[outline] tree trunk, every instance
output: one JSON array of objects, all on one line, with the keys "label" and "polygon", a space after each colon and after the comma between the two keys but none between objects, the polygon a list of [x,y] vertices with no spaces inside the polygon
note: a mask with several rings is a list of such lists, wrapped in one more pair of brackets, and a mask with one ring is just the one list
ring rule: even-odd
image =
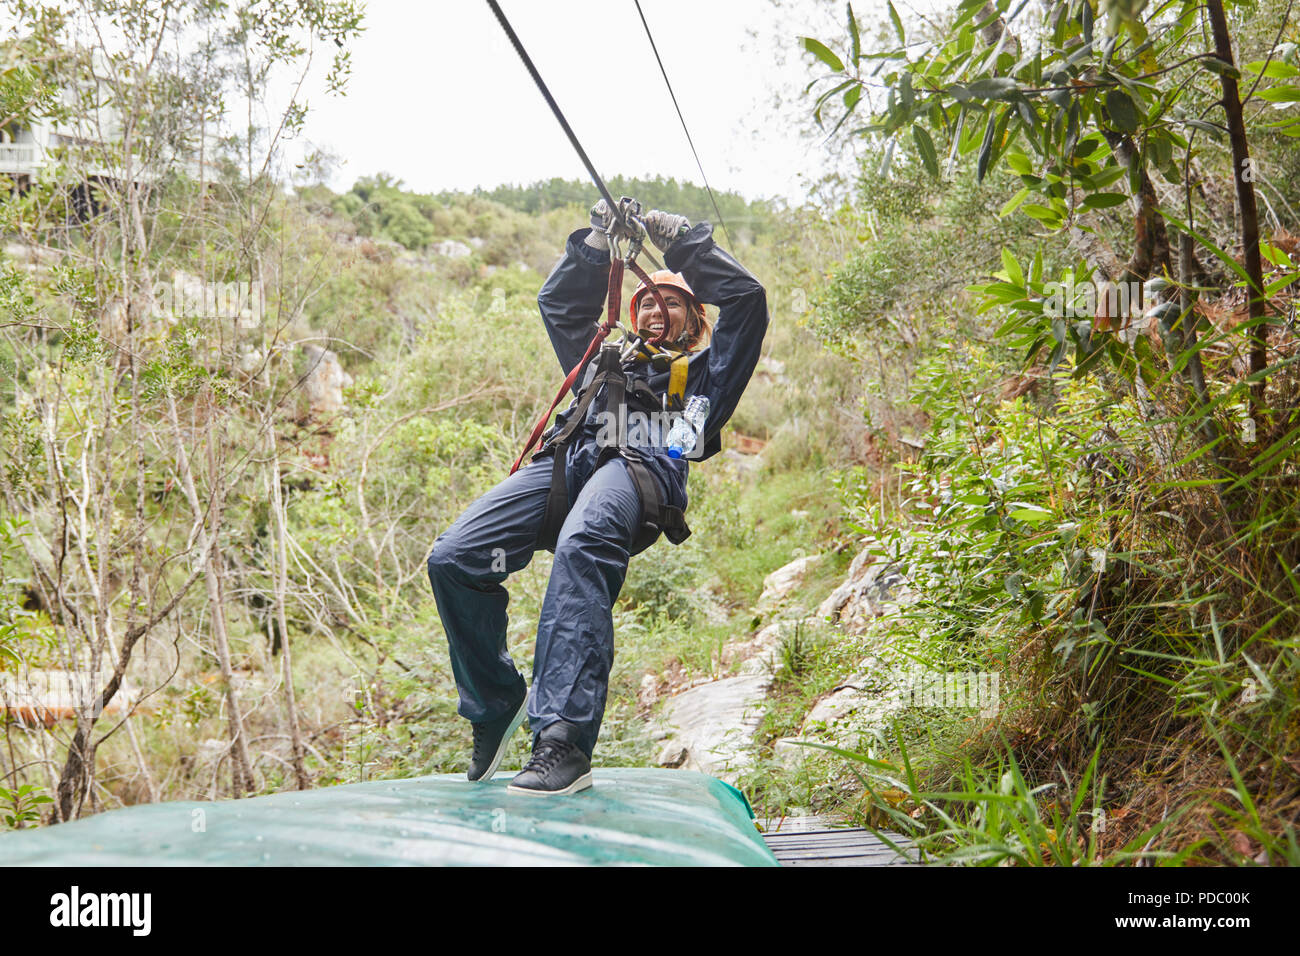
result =
[{"label": "tree trunk", "polygon": [[[1252,179],[1248,177],[1251,164],[1237,80],[1226,74],[1220,74],[1223,93],[1222,104],[1225,110],[1233,157],[1234,181],[1241,218],[1241,240],[1245,270],[1253,287],[1250,291],[1249,309],[1251,349],[1249,359],[1249,374],[1261,376],[1251,387],[1252,416],[1257,417],[1263,412],[1265,381],[1262,374],[1266,363],[1267,332],[1261,321],[1265,314],[1265,303],[1257,205]],[[1217,58],[1231,65],[1235,63],[1222,0],[1207,0],[1206,6],[1212,28]]]},{"label": "tree trunk", "polygon": [[284,506],[280,479],[277,437],[272,423],[268,428],[272,449],[270,478],[272,494],[272,508],[275,518],[276,542],[275,613],[280,632],[284,697],[292,751],[292,764],[298,789],[305,790],[311,788],[304,764],[304,748],[296,703],[291,654],[291,642],[285,611],[288,560],[286,527],[287,519]]}]

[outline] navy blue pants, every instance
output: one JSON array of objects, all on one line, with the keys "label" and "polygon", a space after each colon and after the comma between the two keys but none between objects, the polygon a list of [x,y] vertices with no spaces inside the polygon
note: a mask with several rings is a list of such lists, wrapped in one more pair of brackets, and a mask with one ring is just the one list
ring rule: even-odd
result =
[{"label": "navy blue pants", "polygon": [[[539,618],[532,684],[527,711],[533,736],[561,718],[582,728],[577,741],[590,758],[603,716],[614,649],[612,608],[623,584],[640,516],[640,498],[623,461],[615,458],[597,469],[578,491],[557,539],[553,566]],[[533,556],[551,482],[552,460],[544,459],[521,468],[471,505],[436,541],[428,560],[429,577],[449,644],[453,671],[459,694],[458,714],[475,723],[494,719],[517,707],[527,690],[506,645],[508,593],[502,584],[508,575],[525,567]]]}]

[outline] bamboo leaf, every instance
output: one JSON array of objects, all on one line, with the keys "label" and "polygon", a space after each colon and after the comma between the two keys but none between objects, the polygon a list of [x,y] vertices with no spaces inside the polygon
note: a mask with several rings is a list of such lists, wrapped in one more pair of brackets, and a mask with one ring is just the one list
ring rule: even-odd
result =
[{"label": "bamboo leaf", "polygon": [[993,138],[996,125],[996,117],[990,115],[985,134],[977,159],[977,182],[982,183],[988,167],[992,152]]},{"label": "bamboo leaf", "polygon": [[1256,91],[1255,96],[1268,102],[1285,103],[1300,101],[1300,87],[1292,86],[1280,86]]},{"label": "bamboo leaf", "polygon": [[900,44],[906,44],[905,38],[904,29],[900,18],[892,2],[888,2],[888,8],[889,14]]},{"label": "bamboo leaf", "polygon": [[1121,193],[1098,193],[1086,196],[1083,202],[1083,206],[1090,209],[1103,209],[1117,206],[1127,201],[1128,197]]},{"label": "bamboo leaf", "polygon": [[1288,79],[1300,76],[1300,68],[1278,60],[1258,61],[1246,64],[1245,69],[1251,72],[1268,78],[1283,79]]},{"label": "bamboo leaf", "polygon": [[1300,279],[1300,272],[1298,272],[1282,278],[1266,286],[1266,294],[1271,297],[1282,289],[1291,285]]},{"label": "bamboo leaf", "polygon": [[982,77],[967,84],[966,89],[972,96],[979,98],[1010,101],[1020,94],[1019,84],[1011,77]]},{"label": "bamboo leaf", "polygon": [[837,55],[818,40],[810,37],[801,37],[802,45],[806,51],[811,53],[832,69],[838,72],[844,72],[844,65]]},{"label": "bamboo leaf", "polygon": [[1202,66],[1210,72],[1220,75],[1228,76],[1233,79],[1241,79],[1241,71],[1231,64],[1219,59],[1215,57],[1205,57],[1200,61]]},{"label": "bamboo leaf", "polygon": [[852,62],[856,65],[860,59],[861,55],[861,48],[860,37],[855,15],[852,9],[851,3],[846,3],[847,20],[851,41],[851,50]]},{"label": "bamboo leaf", "polygon": [[914,124],[912,128],[912,135],[927,172],[934,178],[938,178],[939,172],[937,153],[929,133],[920,124]]},{"label": "bamboo leaf", "polygon": [[1249,288],[1252,284],[1249,275],[1241,264],[1236,261],[1233,257],[1210,241],[1210,240],[1171,215],[1167,215],[1166,219],[1180,229],[1186,232],[1212,253],[1222,262],[1236,273],[1245,283]]},{"label": "bamboo leaf", "polygon": [[1019,287],[1023,287],[1025,283],[1023,272],[1011,251],[1005,248],[1001,248],[1001,257],[1003,265],[1012,283]]},{"label": "bamboo leaf", "polygon": [[1029,195],[1030,191],[1029,187],[1023,187],[1000,209],[998,214],[999,218],[1004,218],[1017,209]]},{"label": "bamboo leaf", "polygon": [[1136,132],[1139,120],[1138,110],[1131,97],[1125,92],[1121,90],[1111,90],[1106,93],[1105,101],[1106,109],[1112,124],[1118,131],[1130,133]]}]

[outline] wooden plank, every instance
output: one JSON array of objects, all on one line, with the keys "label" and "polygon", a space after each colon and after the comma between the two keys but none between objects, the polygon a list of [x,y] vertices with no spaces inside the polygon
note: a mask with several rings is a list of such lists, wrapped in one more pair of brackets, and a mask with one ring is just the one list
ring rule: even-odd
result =
[{"label": "wooden plank", "polygon": [[[763,838],[778,860],[785,866],[876,866],[915,865],[917,861],[913,858],[904,858],[885,844],[880,838],[867,829],[853,827],[810,830],[802,827],[798,830],[763,833]],[[895,841],[905,849],[908,841],[899,835]]]}]

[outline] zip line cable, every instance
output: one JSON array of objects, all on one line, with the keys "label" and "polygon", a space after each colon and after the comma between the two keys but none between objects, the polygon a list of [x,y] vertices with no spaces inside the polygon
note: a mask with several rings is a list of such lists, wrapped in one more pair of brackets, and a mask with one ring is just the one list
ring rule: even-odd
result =
[{"label": "zip line cable", "polygon": [[731,248],[735,247],[708,181],[671,84],[641,6],[639,0],[634,0],[640,18],[664,79],[674,106],[702,177],[714,209]]},{"label": "zip line cable", "polygon": [[[614,216],[622,221],[619,212],[619,204],[614,201],[607,187],[599,175],[527,53],[522,44],[496,0],[486,0],[513,46],[565,133]],[[665,268],[649,252],[642,249],[643,254],[660,270]]]}]

